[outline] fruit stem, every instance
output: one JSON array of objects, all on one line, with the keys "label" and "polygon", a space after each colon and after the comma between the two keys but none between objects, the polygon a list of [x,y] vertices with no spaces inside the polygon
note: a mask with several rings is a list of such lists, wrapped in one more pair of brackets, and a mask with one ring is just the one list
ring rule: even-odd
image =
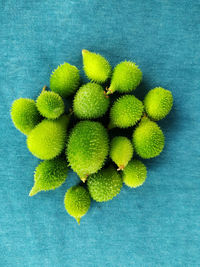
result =
[{"label": "fruit stem", "polygon": [[83,183],[85,183],[87,179],[88,175],[86,175],[80,178]]},{"label": "fruit stem", "polygon": [[108,95],[113,94],[113,91],[109,88],[108,87],[106,95],[107,94]]},{"label": "fruit stem", "polygon": [[124,165],[120,165],[118,169],[117,170],[117,171],[124,170]]},{"label": "fruit stem", "polygon": [[46,89],[48,87],[45,85],[42,90],[43,93]]},{"label": "fruit stem", "polygon": [[88,53],[89,51],[85,49],[82,49],[82,54]]},{"label": "fruit stem", "polygon": [[109,98],[109,96],[105,90],[104,93],[104,94],[106,98]]},{"label": "fruit stem", "polygon": [[37,193],[41,191],[38,185],[36,184],[35,183],[29,194],[29,196],[33,196],[37,194]]},{"label": "fruit stem", "polygon": [[75,218],[78,224],[79,225],[80,225],[80,221],[81,219],[82,218],[79,217]]}]

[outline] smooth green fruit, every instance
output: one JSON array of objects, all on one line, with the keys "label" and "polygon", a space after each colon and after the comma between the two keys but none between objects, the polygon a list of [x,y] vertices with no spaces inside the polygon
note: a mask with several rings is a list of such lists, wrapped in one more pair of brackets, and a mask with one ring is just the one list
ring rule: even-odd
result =
[{"label": "smooth green fruit", "polygon": [[28,135],[31,131],[40,121],[41,117],[38,111],[34,100],[25,98],[21,98],[14,101],[11,108],[11,117],[14,124],[17,129],[23,133],[23,134]]},{"label": "smooth green fruit", "polygon": [[69,120],[69,116],[65,115],[62,115],[59,119],[55,120],[51,120],[45,119],[34,128],[28,136],[27,140],[27,144],[28,148],[32,154],[40,159],[47,160],[52,159],[57,156],[61,153],[65,146],[66,138],[67,131],[66,131]]},{"label": "smooth green fruit", "polygon": [[140,119],[143,113],[143,109],[144,109],[142,102],[132,95],[126,95],[121,97],[116,101],[115,101],[111,109],[110,114],[110,123],[111,127],[127,128],[128,127],[134,126]]},{"label": "smooth green fruit", "polygon": [[103,202],[108,201],[112,199],[119,193],[122,187],[122,179],[119,173],[115,170],[113,166],[111,166],[106,169],[101,169],[98,173],[90,175],[87,182],[89,192],[92,198],[98,202]]},{"label": "smooth green fruit", "polygon": [[108,90],[108,94],[117,91],[121,93],[128,93],[134,90],[140,83],[142,79],[142,73],[141,71],[135,63],[130,61],[126,61],[119,63],[114,69],[113,74],[111,80],[111,84]]},{"label": "smooth green fruit", "polygon": [[171,109],[173,104],[173,98],[172,93],[168,90],[164,89],[160,87],[158,87],[149,91],[144,100],[144,102],[145,110],[148,116],[155,121],[160,120],[167,116]]},{"label": "smooth green fruit", "polygon": [[108,154],[108,148],[109,150],[108,141],[108,135],[106,129],[98,122],[86,121],[82,121],[77,124],[72,131],[70,135],[67,147],[66,153],[68,158],[69,164],[74,171],[79,175],[82,181],[86,180],[88,175],[96,172],[101,169]]},{"label": "smooth green fruit", "polygon": [[63,97],[66,97],[74,93],[78,88],[80,82],[80,78],[79,71],[75,66],[68,64],[70,63],[65,63],[62,65],[58,66],[58,67],[52,74],[50,80],[50,89],[58,94]]},{"label": "smooth green fruit", "polygon": [[135,188],[142,185],[145,181],[147,176],[147,171],[146,167],[141,161],[137,160],[131,160],[125,168],[124,168],[122,176],[123,178],[123,182],[128,186],[132,188]]},{"label": "smooth green fruit", "polygon": [[94,83],[88,83],[84,85],[77,91],[77,92],[74,99],[73,106],[73,110],[76,116],[81,119],[92,119],[97,118],[103,116],[106,112],[109,106],[109,99],[107,95],[105,95],[104,91],[102,86]]},{"label": "smooth green fruit", "polygon": [[141,157],[146,159],[155,157],[159,155],[162,151],[164,147],[164,135],[162,131],[158,125],[154,122],[150,121],[148,118],[144,117],[141,121],[139,125],[135,130],[133,133],[133,142],[136,153]]},{"label": "smooth green fruit", "polygon": [[57,159],[42,161],[37,167],[35,171],[34,180],[35,182],[33,187],[30,192],[29,196],[32,196],[36,194],[41,191],[54,190],[54,189],[59,187],[65,182],[67,175],[68,170],[67,163],[66,161],[60,158],[55,158]]},{"label": "smooth green fruit", "polygon": [[57,119],[60,115],[64,113],[64,103],[60,95],[54,92],[46,91],[43,90],[42,92],[37,99],[36,104],[37,107],[41,115],[49,119]]},{"label": "smooth green fruit", "polygon": [[88,211],[89,210],[91,201],[89,193],[85,188],[79,185],[77,186],[72,187],[66,192],[65,196],[64,201],[66,211],[73,217],[75,218],[79,225],[81,219]]},{"label": "smooth green fruit", "polygon": [[110,149],[110,157],[116,164],[119,168],[118,170],[123,170],[124,168],[128,163],[131,159],[133,155],[133,148],[132,144],[128,138],[121,136],[117,136],[119,137],[114,137],[111,142]]},{"label": "smooth green fruit", "polygon": [[107,60],[99,54],[94,53],[90,52],[87,50],[83,49],[82,51],[83,61],[83,65],[85,73],[89,79],[95,82],[100,83],[104,83],[111,75],[112,68]]}]

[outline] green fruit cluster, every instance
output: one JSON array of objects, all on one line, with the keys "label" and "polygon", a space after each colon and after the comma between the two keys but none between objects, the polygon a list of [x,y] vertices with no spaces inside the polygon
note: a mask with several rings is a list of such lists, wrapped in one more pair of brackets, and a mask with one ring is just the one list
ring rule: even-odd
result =
[{"label": "green fruit cluster", "polygon": [[[84,73],[91,82],[81,84],[79,71],[75,66],[65,63],[54,70],[50,78],[49,91],[45,86],[36,100],[21,98],[14,101],[11,108],[11,118],[16,128],[27,136],[27,147],[34,156],[42,160],[36,168],[34,178],[34,185],[29,194],[30,197],[41,191],[53,190],[61,186],[66,180],[69,167],[80,177],[80,184],[68,189],[63,200],[66,211],[80,223],[81,218],[88,212],[92,199],[98,202],[110,201],[120,193],[123,183],[129,187],[134,188],[141,186],[145,182],[147,175],[147,169],[142,161],[135,158],[135,154],[142,159],[154,158],[162,152],[165,140],[163,132],[155,121],[162,119],[170,112],[173,104],[172,93],[168,90],[158,87],[151,89],[142,101],[135,97],[132,93],[141,82],[142,78],[142,72],[134,62],[124,61],[118,64],[113,70],[109,62],[102,55],[83,49],[82,52]],[[67,113],[63,99],[74,94],[71,109]],[[131,131],[132,140],[126,136],[125,128]],[[113,127],[121,129],[121,135],[114,133]],[[122,96],[115,96],[122,93]]]}]

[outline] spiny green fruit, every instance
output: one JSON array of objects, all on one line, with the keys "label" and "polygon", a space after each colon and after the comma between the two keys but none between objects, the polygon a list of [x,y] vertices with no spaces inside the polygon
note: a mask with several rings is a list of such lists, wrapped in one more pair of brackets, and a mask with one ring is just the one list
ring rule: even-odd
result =
[{"label": "spiny green fruit", "polygon": [[122,176],[123,178],[123,182],[128,186],[132,188],[135,188],[142,185],[145,181],[147,176],[147,171],[146,167],[141,161],[137,160],[131,160],[125,168],[124,168]]},{"label": "spiny green fruit", "polygon": [[38,111],[34,100],[25,98],[21,98],[14,101],[11,108],[11,117],[14,124],[17,129],[23,133],[23,134],[28,135],[33,128],[40,122],[41,117]]},{"label": "spiny green fruit", "polygon": [[108,135],[106,129],[98,122],[86,121],[82,121],[77,124],[72,131],[70,135],[67,147],[66,153],[68,158],[69,164],[74,171],[79,175],[82,181],[86,180],[88,175],[96,172],[101,169],[108,153],[109,146],[108,145]]},{"label": "spiny green fruit", "polygon": [[100,83],[104,83],[111,75],[112,68],[107,60],[99,54],[94,53],[90,52],[87,50],[83,49],[82,51],[83,61],[83,65],[85,73],[89,79],[95,82]]},{"label": "spiny green fruit", "polygon": [[144,100],[144,104],[147,115],[152,119],[156,121],[159,120],[163,119],[170,111],[172,107],[173,103],[173,98],[172,93],[168,90],[164,89],[160,87],[158,87],[149,91]]},{"label": "spiny green fruit", "polygon": [[64,113],[64,103],[62,99],[59,94],[56,94],[58,93],[43,90],[42,92],[37,99],[36,104],[37,107],[41,115],[49,119],[55,119],[59,117],[60,115]]},{"label": "spiny green fruit", "polygon": [[69,120],[69,116],[65,115],[62,115],[59,119],[55,120],[51,120],[45,119],[40,123],[32,130],[28,136],[27,140],[27,144],[28,148],[32,154],[40,159],[47,160],[52,159],[57,156],[61,153],[65,146],[66,136],[67,131],[66,131]]},{"label": "spiny green fruit", "polygon": [[111,127],[127,128],[128,127],[134,126],[140,119],[143,113],[143,109],[144,109],[142,102],[134,96],[132,95],[125,95],[121,97],[116,101],[115,101],[111,109],[110,114],[110,121]]},{"label": "spiny green fruit", "polygon": [[122,179],[119,173],[115,170],[113,166],[111,166],[106,169],[101,170],[97,173],[90,175],[88,178],[87,184],[89,192],[92,198],[98,202],[104,202],[113,199],[120,191],[122,187]]},{"label": "spiny green fruit", "polygon": [[79,225],[81,219],[88,211],[89,210],[91,201],[89,193],[85,188],[79,185],[78,186],[74,186],[72,187],[66,192],[64,200],[65,208],[66,210],[69,214],[70,215],[75,218]]},{"label": "spiny green fruit", "polygon": [[142,73],[141,71],[135,63],[130,61],[125,61],[120,63],[114,68],[111,80],[111,84],[108,90],[108,94],[117,91],[121,93],[128,93],[134,90],[140,83],[142,79]]},{"label": "spiny green fruit", "polygon": [[67,164],[66,160],[60,158],[56,158],[52,160],[47,160],[40,163],[37,167],[35,171],[34,180],[35,181],[34,185],[29,194],[29,196],[32,196],[36,194],[41,191],[54,190],[54,189],[59,187],[65,182],[68,170]]},{"label": "spiny green fruit", "polygon": [[121,136],[117,136],[112,139],[110,147],[110,156],[113,161],[113,163],[114,161],[119,168],[117,169],[119,170],[123,170],[124,168],[128,163],[131,159],[133,155],[133,148],[132,144],[128,138]]},{"label": "spiny green fruit", "polygon": [[150,121],[147,117],[144,117],[141,121],[139,125],[135,130],[133,133],[133,142],[136,153],[141,157],[146,159],[155,157],[159,155],[162,151],[164,147],[164,135],[162,131],[158,125],[154,122]]},{"label": "spiny green fruit", "polygon": [[66,97],[74,93],[77,89],[79,85],[80,79],[79,71],[75,66],[68,64],[70,63],[65,63],[62,65],[58,66],[58,67],[52,74],[50,80],[50,89],[58,94],[63,97]]},{"label": "spiny green fruit", "polygon": [[103,116],[106,112],[109,106],[109,99],[107,95],[105,93],[102,86],[94,83],[88,83],[84,85],[83,85],[77,92],[74,99],[73,106],[73,110],[76,116],[81,119],[92,119],[97,118]]}]

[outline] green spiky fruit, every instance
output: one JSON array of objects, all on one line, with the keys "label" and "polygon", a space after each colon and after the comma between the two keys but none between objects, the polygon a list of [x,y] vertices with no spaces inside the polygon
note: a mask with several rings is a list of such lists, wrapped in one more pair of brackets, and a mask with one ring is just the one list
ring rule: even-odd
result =
[{"label": "green spiky fruit", "polygon": [[128,127],[134,126],[140,119],[143,113],[143,109],[144,109],[142,102],[134,96],[132,95],[126,95],[121,97],[116,101],[115,101],[111,109],[110,114],[110,123],[111,127],[127,128]]},{"label": "green spiky fruit", "polygon": [[133,148],[132,144],[128,138],[121,136],[117,136],[112,139],[110,146],[110,158],[115,162],[118,167],[118,170],[123,170],[124,168],[128,163],[131,159],[133,155]]},{"label": "green spiky fruit", "polygon": [[85,181],[88,175],[96,172],[101,169],[108,153],[108,135],[106,129],[98,122],[86,121],[82,121],[77,124],[72,131],[70,135],[67,147],[66,153],[68,158],[69,164],[74,171],[79,175],[82,181]]},{"label": "green spiky fruit", "polygon": [[146,167],[141,161],[137,160],[131,160],[125,168],[124,168],[122,176],[123,178],[123,182],[128,186],[132,188],[135,188],[142,185],[145,181],[147,176],[147,171]]},{"label": "green spiky fruit", "polygon": [[29,194],[29,196],[32,196],[36,194],[41,191],[45,191],[52,190],[59,187],[65,182],[67,175],[68,169],[66,160],[59,158],[55,158],[57,159],[42,161],[37,167],[35,171],[34,180],[35,181],[34,185]]},{"label": "green spiky fruit", "polygon": [[42,92],[37,99],[36,104],[37,107],[41,115],[49,119],[55,119],[59,117],[60,115],[64,113],[64,103],[60,95],[54,92],[44,91],[42,91]]},{"label": "green spiky fruit", "polygon": [[112,68],[107,60],[99,54],[94,53],[90,52],[87,50],[83,49],[82,51],[83,61],[83,65],[85,73],[89,79],[95,82],[100,83],[104,83],[111,75]]},{"label": "green spiky fruit", "polygon": [[172,93],[168,90],[164,89],[160,87],[158,87],[149,91],[144,100],[145,111],[150,118],[156,121],[165,118],[170,111],[172,107],[173,103],[173,98]]},{"label": "green spiky fruit", "polygon": [[141,157],[146,159],[155,157],[159,155],[162,151],[164,147],[164,135],[162,131],[158,125],[154,122],[150,121],[148,118],[144,117],[141,121],[139,125],[135,130],[133,133],[133,142],[136,153]]},{"label": "green spiky fruit", "polygon": [[142,73],[141,71],[136,64],[130,61],[125,61],[120,63],[114,68],[111,80],[111,84],[108,90],[108,93],[112,93],[116,91],[120,92],[121,93],[128,93],[134,90],[140,83],[142,79]]},{"label": "green spiky fruit", "polygon": [[27,140],[27,144],[28,148],[32,154],[40,159],[47,160],[53,159],[53,158],[57,156],[61,153],[65,146],[66,138],[66,131],[69,120],[69,116],[65,115],[62,115],[59,119],[55,120],[51,120],[45,119],[40,123],[32,130],[28,136]]},{"label": "green spiky fruit", "polygon": [[75,66],[68,64],[70,63],[65,63],[62,65],[58,66],[58,67],[52,74],[50,80],[50,89],[58,94],[63,97],[66,97],[74,93],[77,89],[79,85],[80,79],[79,71]]},{"label": "green spiky fruit", "polygon": [[88,211],[89,210],[91,201],[89,193],[85,188],[79,185],[77,186],[72,187],[66,192],[64,200],[65,209],[69,214],[70,215],[75,218],[79,225],[81,219]]},{"label": "green spiky fruit", "polygon": [[38,111],[34,100],[25,98],[21,98],[14,101],[11,108],[11,117],[14,124],[17,129],[23,133],[23,134],[28,135],[31,131],[40,121],[41,117]]},{"label": "green spiky fruit", "polygon": [[112,199],[119,193],[122,187],[122,179],[119,173],[115,170],[113,166],[111,166],[106,169],[101,169],[98,173],[90,175],[88,178],[87,184],[89,192],[92,198],[98,202],[103,202],[108,201]]},{"label": "green spiky fruit", "polygon": [[73,110],[76,116],[81,119],[92,119],[97,118],[103,116],[106,112],[109,106],[109,100],[108,96],[106,96],[103,89],[100,85],[93,83],[88,83],[84,85],[77,91],[77,92],[74,99],[73,106]]}]

